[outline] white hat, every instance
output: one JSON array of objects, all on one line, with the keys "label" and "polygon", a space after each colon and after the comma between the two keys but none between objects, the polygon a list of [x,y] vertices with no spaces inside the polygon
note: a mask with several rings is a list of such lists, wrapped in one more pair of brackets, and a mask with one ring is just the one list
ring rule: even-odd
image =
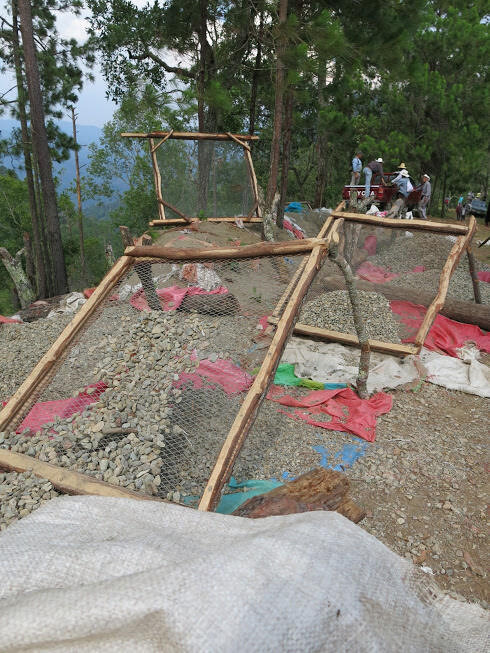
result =
[{"label": "white hat", "polygon": [[428,178],[426,179],[430,181],[430,176],[427,174],[423,174],[423,177]]},{"label": "white hat", "polygon": [[377,159],[375,160],[378,162],[383,163],[383,159],[380,157]]},{"label": "white hat", "polygon": [[401,176],[405,177],[409,177],[409,174],[407,169],[405,168],[401,170],[401,173],[400,171]]}]

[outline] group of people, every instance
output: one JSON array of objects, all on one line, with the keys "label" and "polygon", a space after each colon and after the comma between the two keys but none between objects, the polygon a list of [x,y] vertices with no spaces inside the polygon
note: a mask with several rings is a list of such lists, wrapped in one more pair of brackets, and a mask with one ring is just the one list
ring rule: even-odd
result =
[{"label": "group of people", "polygon": [[[371,180],[373,175],[379,176],[381,184],[387,185],[383,169],[383,159],[380,157],[370,162],[363,168],[362,163],[362,152],[358,151],[352,160],[352,166],[351,185],[359,185],[362,170],[365,180],[365,198],[369,197],[371,189]],[[403,161],[397,168],[398,173],[391,183],[397,187],[397,195],[406,202],[407,198],[414,189],[409,173]],[[430,176],[424,173],[421,178],[421,184],[416,188],[421,190],[421,196],[418,206],[419,213],[422,219],[427,219],[426,211],[431,197],[431,191]]]}]

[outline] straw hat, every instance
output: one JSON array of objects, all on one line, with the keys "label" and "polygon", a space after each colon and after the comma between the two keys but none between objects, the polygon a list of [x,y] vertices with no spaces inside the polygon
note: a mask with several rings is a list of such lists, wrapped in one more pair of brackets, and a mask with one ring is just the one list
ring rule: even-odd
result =
[{"label": "straw hat", "polygon": [[401,162],[398,167],[398,169],[406,169],[406,166],[404,162]]}]

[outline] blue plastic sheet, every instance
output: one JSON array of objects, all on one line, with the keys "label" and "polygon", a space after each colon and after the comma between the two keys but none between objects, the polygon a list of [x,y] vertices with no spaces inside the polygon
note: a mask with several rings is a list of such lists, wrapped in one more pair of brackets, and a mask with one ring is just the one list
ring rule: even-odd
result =
[{"label": "blue plastic sheet", "polygon": [[224,495],[221,500],[215,512],[225,514],[231,514],[241,505],[246,501],[254,496],[266,493],[284,484],[275,480],[250,480],[239,483],[232,477],[229,482],[228,486],[233,489],[240,489],[247,488],[247,490]]}]

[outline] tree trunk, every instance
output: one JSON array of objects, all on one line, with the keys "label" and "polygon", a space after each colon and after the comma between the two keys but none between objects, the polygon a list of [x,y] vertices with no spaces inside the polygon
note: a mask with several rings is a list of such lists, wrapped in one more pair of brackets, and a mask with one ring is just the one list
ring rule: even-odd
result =
[{"label": "tree trunk", "polygon": [[29,0],[18,0],[18,5],[23,46],[27,83],[29,95],[31,116],[32,134],[38,160],[45,214],[48,242],[48,250],[53,269],[52,288],[53,294],[61,295],[68,292],[68,287],[55,190],[52,172],[52,166],[45,124],[43,101],[41,89],[38,65],[33,35],[31,8]]},{"label": "tree trunk", "polygon": [[[317,120],[317,138],[315,146],[315,150],[317,162],[317,170],[313,208],[322,208],[323,202],[326,184],[327,172],[326,156],[327,152],[327,136],[323,129],[319,117]],[[326,60],[320,59],[318,67],[318,105],[319,109],[318,114],[320,117],[320,110],[325,104],[324,92],[326,87]]]},{"label": "tree trunk", "polygon": [[81,279],[83,284],[86,280],[86,268],[84,244],[83,221],[80,174],[79,159],[77,147],[77,135],[75,110],[73,105],[71,109],[72,117],[73,136],[75,145],[74,155],[75,159],[76,185],[78,216],[78,223],[79,237],[80,251]]},{"label": "tree trunk", "polygon": [[282,125],[282,118],[284,87],[285,67],[283,59],[285,53],[286,39],[284,32],[284,24],[286,23],[287,15],[288,0],[279,0],[279,33],[277,41],[276,54],[275,100],[274,119],[271,148],[269,177],[266,194],[266,207],[271,207],[277,187],[278,174],[280,155],[280,148]]},{"label": "tree trunk", "polygon": [[262,49],[263,27],[264,16],[263,11],[260,11],[258,34],[257,38],[255,64],[252,75],[249,111],[249,133],[254,134],[255,129],[257,97],[259,74],[262,61]]},{"label": "tree trunk", "polygon": [[12,46],[17,88],[17,104],[19,115],[19,121],[21,126],[22,144],[27,185],[28,189],[28,197],[33,236],[33,261],[35,269],[35,284],[33,285],[37,290],[37,297],[45,297],[47,293],[46,271],[42,248],[42,236],[40,226],[40,218],[36,201],[32,163],[32,158],[26,108],[27,101],[23,77],[19,38],[17,1],[13,0],[11,5],[13,26],[12,33]]},{"label": "tree trunk", "polygon": [[35,296],[28,278],[22,266],[21,259],[24,249],[18,251],[14,259],[5,248],[0,247],[0,257],[14,284],[21,308],[25,308],[31,304],[34,300]]},{"label": "tree trunk", "polygon": [[289,87],[286,97],[283,136],[283,150],[281,172],[281,180],[280,199],[278,207],[276,222],[278,227],[283,228],[284,209],[286,201],[288,186],[288,178],[290,161],[292,122],[293,117],[294,95],[293,89]]},{"label": "tree trunk", "polygon": [[34,261],[33,257],[32,244],[30,236],[28,232],[24,232],[23,235],[24,251],[26,263],[26,273],[32,289],[36,288],[36,278]]}]

